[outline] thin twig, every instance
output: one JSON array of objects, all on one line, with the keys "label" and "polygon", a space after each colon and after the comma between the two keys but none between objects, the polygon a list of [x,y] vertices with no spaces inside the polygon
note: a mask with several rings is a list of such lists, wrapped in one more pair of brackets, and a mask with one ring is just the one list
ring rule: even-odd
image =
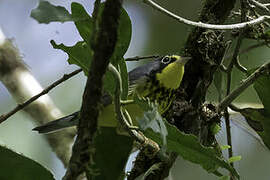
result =
[{"label": "thin twig", "polygon": [[[20,104],[19,104],[13,109],[7,113],[0,116],[0,124],[9,118],[13,115],[27,106],[36,100],[40,97],[48,93],[54,88],[60,84],[64,82],[72,77],[76,75],[82,71],[82,69],[78,69],[68,74],[63,75],[63,77],[56,81],[52,84],[45,88],[43,91],[36,95],[32,97],[28,100]],[[153,55],[151,56],[146,56],[138,57],[140,56],[128,58],[127,57],[126,61],[135,61],[140,59],[155,58],[160,57],[158,56]]]},{"label": "thin twig", "polygon": [[[227,143],[230,147],[229,149],[228,147],[228,154],[229,158],[233,157],[233,153],[232,142],[232,138],[230,124],[230,116],[228,112],[228,108],[227,107],[224,111],[224,115],[226,127]],[[234,166],[233,163],[230,163],[232,167]]]},{"label": "thin twig", "polygon": [[203,28],[219,30],[230,30],[241,29],[254,25],[259,24],[268,19],[270,19],[270,16],[264,15],[250,21],[235,24],[225,25],[220,25],[210,24],[199,22],[195,22],[181,17],[173,13],[162,7],[156,3],[151,0],[143,0],[144,3],[150,6],[168,16],[171,17],[179,22],[189,25],[198,27]]},{"label": "thin twig", "polygon": [[43,95],[47,94],[47,93],[55,87],[62,83],[63,82],[69,79],[75,75],[81,72],[82,70],[83,69],[78,69],[68,74],[63,75],[63,77],[56,81],[52,84],[50,85],[41,92],[38,94],[32,97],[28,100],[23,103],[17,105],[14,109],[7,113],[0,116],[0,123],[4,122],[6,120],[17,112],[21,110],[27,106],[31,103],[33,102]]},{"label": "thin twig", "polygon": [[[259,43],[258,43],[250,46],[244,49],[240,50],[239,55],[242,54],[243,54],[255,49],[269,44],[270,42],[264,41]],[[234,54],[229,54],[224,58],[227,59],[231,59],[233,55]]]},{"label": "thin twig", "polygon": [[240,70],[242,72],[246,74],[247,74],[247,69],[242,65],[241,64],[239,58],[239,56],[238,56],[235,63],[236,68]]},{"label": "thin twig", "polygon": [[[234,65],[239,69],[244,72],[247,73],[247,70],[240,64],[239,60],[239,56],[240,48],[242,44],[243,39],[244,37],[245,29],[246,28],[242,29],[241,28],[239,36],[237,40],[236,46],[233,53],[232,59],[227,69],[227,88],[226,95],[227,97],[230,93],[231,89],[231,81],[232,75],[231,77],[233,67]],[[224,115],[226,127],[227,143],[230,147],[229,149],[228,147],[228,156],[229,158],[233,157],[233,151],[232,138],[230,124],[230,115],[228,112],[228,108],[227,106],[224,110]],[[247,11],[245,7],[246,5],[244,1],[245,0],[240,0],[241,4],[241,22],[245,22],[246,20]],[[231,174],[230,178],[231,180],[233,179],[233,175]],[[232,167],[234,166],[233,162],[231,163],[230,163]]]},{"label": "thin twig", "polygon": [[270,11],[268,7],[267,8],[267,4],[263,4],[257,1],[253,0],[249,0],[249,2],[256,6],[260,9],[269,13],[270,13]]},{"label": "thin twig", "polygon": [[155,55],[151,55],[149,56],[137,56],[129,58],[126,58],[125,61],[137,61],[145,59],[157,58],[161,56]]},{"label": "thin twig", "polygon": [[[231,147],[228,150],[228,155],[230,159],[233,155],[232,146],[231,134],[230,123],[230,119],[228,111],[228,108],[225,108],[224,113],[225,122],[226,130],[227,140],[227,144]],[[231,84],[231,69],[228,68],[227,75],[227,90],[226,95],[228,96],[230,92]],[[231,164],[233,168],[233,163],[231,163]],[[233,63],[232,61],[231,64]]]},{"label": "thin twig", "polygon": [[219,112],[220,112],[230,105],[235,98],[237,97],[246,89],[252,84],[262,75],[267,71],[269,71],[270,67],[270,62],[267,63],[263,65],[259,68],[253,73],[245,80],[243,82],[238,88],[233,91],[222,100],[217,107],[218,111]]}]

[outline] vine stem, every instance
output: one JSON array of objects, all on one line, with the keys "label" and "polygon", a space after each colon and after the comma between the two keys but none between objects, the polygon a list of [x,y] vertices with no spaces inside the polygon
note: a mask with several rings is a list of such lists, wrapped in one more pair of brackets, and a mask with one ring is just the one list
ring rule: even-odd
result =
[{"label": "vine stem", "polygon": [[120,122],[120,123],[127,131],[132,138],[138,142],[143,146],[152,150],[154,150],[150,152],[158,152],[160,149],[157,143],[150,139],[144,136],[143,133],[137,131],[135,127],[135,130],[131,123],[129,122],[132,122],[131,118],[128,113],[121,105],[121,104],[122,82],[120,73],[118,71],[112,64],[109,64],[108,69],[113,75],[115,79],[116,83],[115,98],[114,96],[115,102],[115,110],[117,117],[117,118]]}]

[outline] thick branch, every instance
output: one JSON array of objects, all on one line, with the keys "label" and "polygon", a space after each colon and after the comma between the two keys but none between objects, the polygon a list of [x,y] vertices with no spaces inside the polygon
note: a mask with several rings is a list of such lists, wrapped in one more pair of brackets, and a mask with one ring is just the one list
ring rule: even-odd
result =
[{"label": "thick branch", "polygon": [[97,122],[99,111],[100,101],[102,90],[102,79],[106,71],[111,56],[114,50],[117,39],[117,35],[118,21],[120,15],[120,11],[122,2],[121,0],[107,0],[103,11],[99,28],[96,39],[98,43],[95,43],[93,47],[94,53],[93,60],[90,68],[88,77],[83,97],[81,112],[81,116],[78,127],[78,135],[73,147],[72,154],[66,174],[64,179],[73,180],[77,178],[80,174],[87,171],[94,162],[91,161],[94,154],[93,147],[94,143],[94,139],[97,129]]},{"label": "thick branch", "polygon": [[68,74],[66,74],[61,78],[50,85],[43,90],[38,94],[32,97],[26,101],[22,103],[17,105],[14,109],[7,113],[0,116],[0,124],[6,120],[17,112],[21,110],[36,100],[40,97],[46,94],[51,90],[63,82],[69,79],[77,74],[82,71],[82,69],[78,69]]},{"label": "thick branch", "polygon": [[[9,91],[18,104],[22,103],[42,91],[42,87],[40,85],[27,68],[23,62],[20,56],[18,51],[12,44],[9,40],[3,38],[0,47],[0,79]],[[60,110],[56,107],[48,95],[46,95],[41,98],[36,97],[34,102],[30,105],[23,109],[24,111],[32,117],[32,120],[39,124],[49,123],[48,122],[59,118],[63,115]],[[70,145],[73,141],[73,138],[75,134],[75,129],[67,129],[57,133],[45,135],[52,149],[63,163],[66,166],[70,157]],[[1,115],[1,121],[5,120],[5,119],[13,114],[19,110],[27,105],[18,105],[14,110],[6,115]]]}]

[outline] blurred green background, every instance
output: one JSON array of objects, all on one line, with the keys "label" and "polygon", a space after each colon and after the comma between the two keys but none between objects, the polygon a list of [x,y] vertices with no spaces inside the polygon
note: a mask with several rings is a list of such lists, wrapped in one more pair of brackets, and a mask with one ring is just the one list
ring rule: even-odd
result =
[{"label": "blurred green background", "polygon": [[[58,43],[62,42],[67,45],[72,45],[81,39],[73,23],[52,23],[48,25],[39,24],[34,20],[30,18],[30,11],[37,6],[39,0],[0,0],[0,26],[6,37],[11,38],[18,47],[24,60],[37,80],[45,87],[66,73],[76,69],[75,65],[70,66],[66,61],[67,55],[60,51],[53,49],[49,42],[52,39]],[[132,23],[132,38],[130,46],[125,57],[172,54],[181,52],[183,46],[192,27],[179,23],[147,6],[140,1],[128,0],[124,0],[124,6],[130,16]],[[57,179],[61,178],[65,172],[63,166],[52,152],[43,136],[31,131],[31,129],[35,126],[27,115],[21,111],[13,116],[7,121],[0,125],[0,143],[5,144],[23,154],[36,160],[53,171]],[[270,152],[265,147],[261,146],[257,140],[238,127],[232,124],[233,141],[234,155],[242,155],[242,160],[235,164],[243,180],[253,180],[255,179],[266,180],[270,179]],[[49,94],[59,108],[66,114],[71,113],[79,109],[83,90],[85,82],[85,77],[80,74],[56,88]],[[207,173],[199,166],[186,161],[179,157],[171,173],[171,179],[195,179],[206,180],[217,179],[217,177]],[[165,1],[159,0],[158,3],[179,15],[189,19],[196,20],[203,2],[198,0],[188,1],[183,1],[175,0]],[[248,68],[258,66],[267,61],[270,54],[267,47],[263,47],[245,54],[241,56],[241,62]],[[3,85],[0,83],[0,114],[7,112],[13,108],[16,104]],[[253,89],[249,87],[236,101],[247,107],[251,103],[260,103]],[[237,70],[233,72],[233,88],[240,84],[240,80],[245,77],[242,73]],[[70,11],[71,0],[61,1],[54,0],[50,2],[56,5],[64,6]],[[210,86],[208,94],[208,100],[213,103],[216,99],[216,95],[214,86]],[[88,1],[76,0],[84,5],[90,14],[93,8],[93,0]],[[221,144],[226,144],[224,126],[221,131],[217,136]],[[258,42],[245,39],[243,47],[247,47]],[[132,69],[136,63],[128,63],[128,69]],[[127,167],[130,168],[131,162]],[[233,50],[234,41],[231,50]]]}]

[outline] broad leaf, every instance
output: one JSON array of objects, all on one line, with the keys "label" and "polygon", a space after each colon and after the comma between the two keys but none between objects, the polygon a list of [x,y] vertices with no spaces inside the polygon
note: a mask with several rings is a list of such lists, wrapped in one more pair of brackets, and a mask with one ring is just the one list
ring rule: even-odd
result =
[{"label": "broad leaf", "polygon": [[90,41],[92,37],[93,27],[93,21],[92,19],[81,4],[74,2],[71,4],[72,18],[74,19],[78,19],[74,22],[75,24],[77,29],[83,39],[89,46],[89,47],[91,46]]},{"label": "broad leaf", "polygon": [[38,6],[37,8],[32,10],[31,13],[31,17],[38,21],[40,23],[45,23],[47,24],[51,22],[61,22],[72,21],[73,19],[71,15],[64,7],[60,6],[55,6],[51,4],[47,1],[40,1]]},{"label": "broad leaf", "polygon": [[33,160],[15,152],[7,148],[0,145],[0,157],[1,161],[0,166],[0,179],[3,180],[19,180],[17,179],[24,180],[36,179],[43,180],[53,180],[54,178],[50,171],[38,163]]},{"label": "broad leaf", "polygon": [[[111,59],[111,63],[114,65],[116,65],[119,60],[123,57],[127,50],[129,46],[131,38],[132,30],[131,20],[130,19],[126,11],[122,8],[120,12],[120,15],[118,29],[118,37],[114,51],[114,52]],[[101,15],[103,11],[104,5],[104,3],[102,3],[100,7],[98,18],[99,21],[101,21]]]},{"label": "broad leaf", "polygon": [[[128,74],[126,64],[124,59],[123,58],[119,58],[121,59],[118,62],[119,64],[115,66],[118,70],[120,72],[122,83],[122,100],[123,100],[127,99],[128,91]],[[115,89],[115,80],[113,74],[111,72],[107,71],[105,75],[104,82],[104,88],[110,95],[114,95]]]},{"label": "broad leaf", "polygon": [[120,58],[122,58],[126,52],[129,46],[131,40],[132,28],[131,21],[126,11],[122,8],[120,13],[120,18],[118,30],[118,37],[114,52],[112,56],[111,62],[114,64],[120,60]]},{"label": "broad leaf", "polygon": [[261,101],[264,106],[265,109],[269,112],[270,112],[270,100],[269,96],[270,90],[270,74],[265,74],[261,76],[255,81],[255,82],[253,86],[257,93]]},{"label": "broad leaf", "polygon": [[118,135],[115,128],[100,128],[99,132],[95,138],[95,155],[93,159],[94,161],[94,166],[91,167],[92,173],[90,175],[91,179],[96,180],[110,180],[114,179],[116,180],[120,179],[124,179],[124,169],[130,153],[133,146],[133,141],[131,137]]},{"label": "broad leaf", "polygon": [[57,49],[63,50],[65,52],[69,55],[68,62],[71,64],[75,64],[82,68],[85,74],[88,74],[88,70],[90,66],[93,55],[93,53],[89,46],[84,42],[79,42],[75,45],[70,47],[63,44],[57,44],[52,40],[51,39],[51,43],[54,48]]},{"label": "broad leaf", "polygon": [[[214,173],[215,173],[218,168],[221,167],[227,169],[231,173],[238,178],[239,178],[239,176],[235,169],[229,165],[230,164],[220,157],[215,149],[210,147],[205,147],[200,144],[197,138],[193,135],[188,135],[181,132],[175,127],[166,122],[165,123],[168,131],[167,142],[167,150],[175,152],[182,156],[185,159],[197,164],[200,164],[203,168],[209,172]],[[160,145],[162,145],[162,140],[159,135],[151,130],[147,130],[145,134],[146,134],[146,136],[150,138],[156,142]]]},{"label": "broad leaf", "polygon": [[250,127],[252,127],[262,139],[265,145],[270,149],[270,113],[265,109],[245,108],[240,111],[240,112],[245,118]]},{"label": "broad leaf", "polygon": [[223,93],[223,91],[224,87],[223,89],[224,81],[223,75],[221,71],[221,70],[218,69],[215,73],[214,76],[213,82],[215,87],[216,87],[218,95],[218,101],[220,101],[222,97]]},{"label": "broad leaf", "polygon": [[[92,35],[93,29],[93,23],[91,18],[85,10],[81,4],[73,2],[71,6],[72,12],[72,17],[75,21],[74,22],[81,36],[84,40],[84,42],[79,42],[74,46],[68,47],[63,44],[56,44],[53,40],[51,43],[55,49],[60,49],[67,53],[69,56],[68,62],[71,64],[75,64],[82,68],[86,76],[90,67],[91,61],[93,57],[93,52],[90,47],[91,47],[91,42],[93,34]],[[123,57],[129,45],[131,37],[131,22],[128,15],[124,9],[121,9],[120,20],[119,18],[118,38],[115,49],[110,61],[119,71],[121,75],[123,88],[122,99],[126,99],[128,92],[128,77],[126,65]],[[104,87],[105,91],[112,95],[115,91],[115,81],[112,74],[110,72],[106,72],[104,80]],[[104,4],[102,2],[98,21],[102,20],[101,19],[101,14]]]}]

